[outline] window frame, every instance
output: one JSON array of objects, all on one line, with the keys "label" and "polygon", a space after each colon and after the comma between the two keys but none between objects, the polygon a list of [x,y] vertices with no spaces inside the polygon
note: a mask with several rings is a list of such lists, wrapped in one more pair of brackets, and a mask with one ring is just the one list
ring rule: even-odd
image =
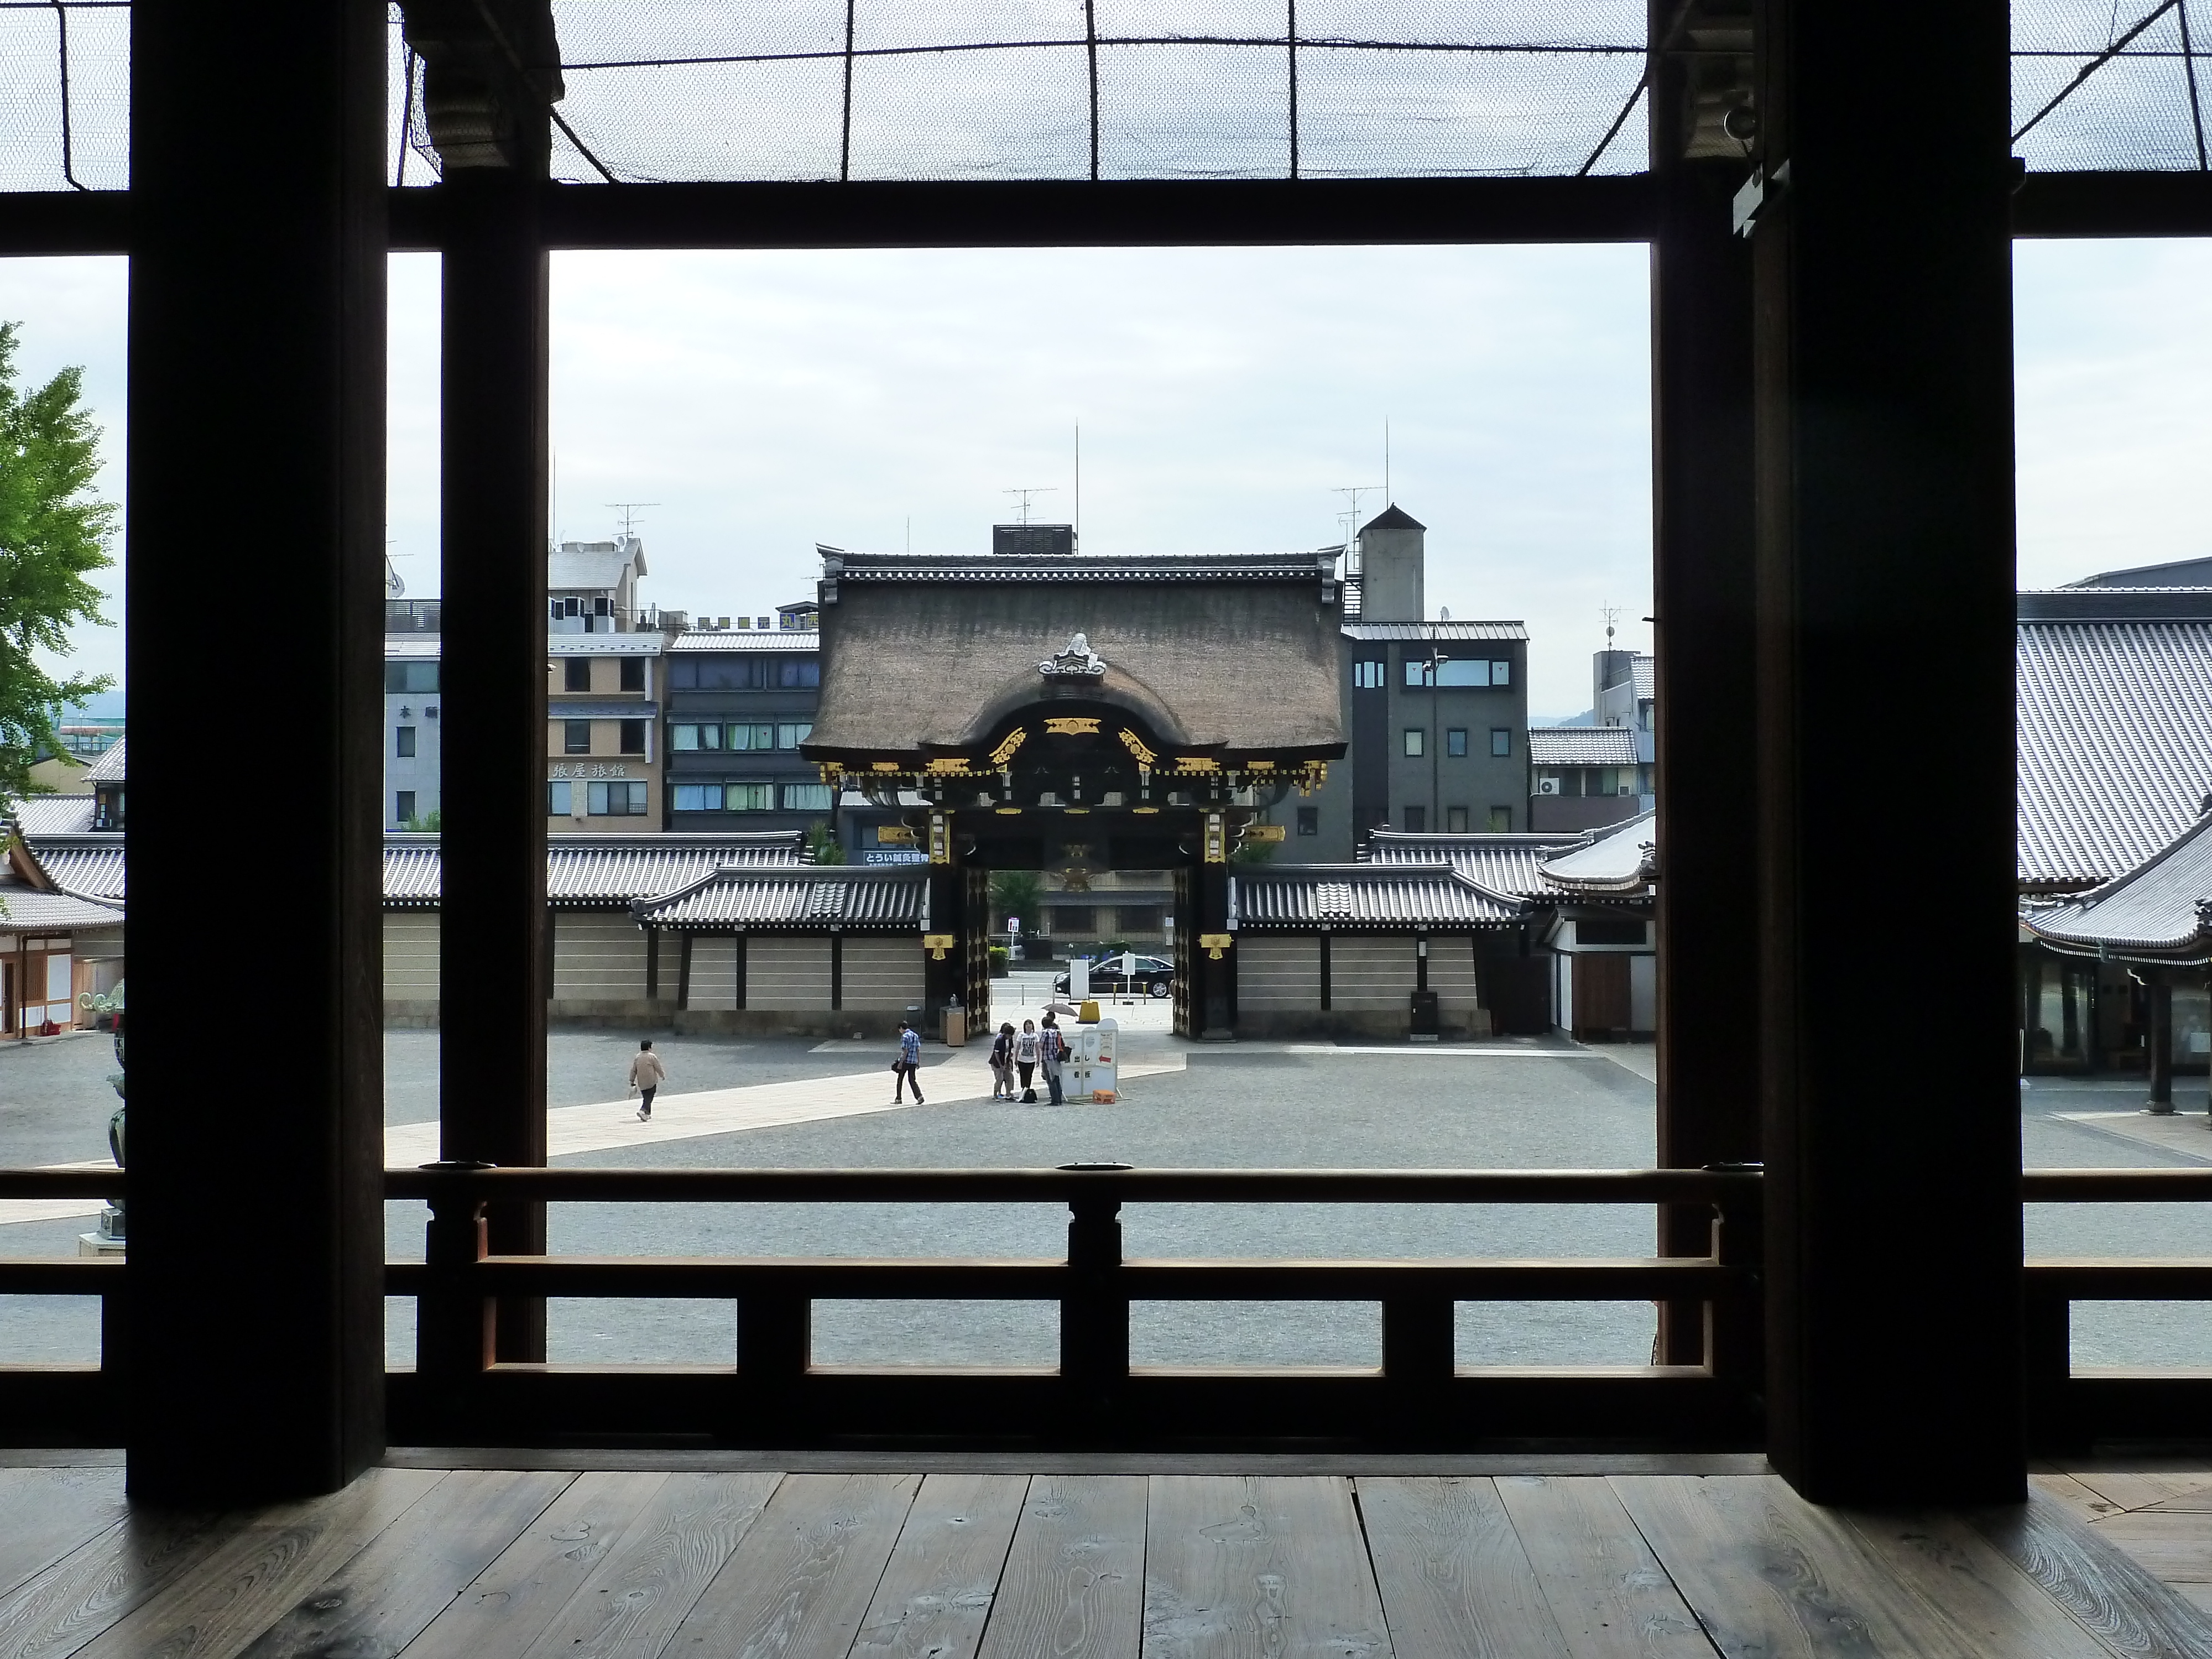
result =
[{"label": "window frame", "polygon": [[[589,719],[580,720],[563,719],[562,755],[591,755],[591,729],[592,723]],[[577,738],[580,727],[582,733],[582,744],[578,746]]]},{"label": "window frame", "polygon": [[1401,757],[1413,759],[1427,757],[1425,747],[1426,727],[1423,726],[1407,726],[1401,728]]}]

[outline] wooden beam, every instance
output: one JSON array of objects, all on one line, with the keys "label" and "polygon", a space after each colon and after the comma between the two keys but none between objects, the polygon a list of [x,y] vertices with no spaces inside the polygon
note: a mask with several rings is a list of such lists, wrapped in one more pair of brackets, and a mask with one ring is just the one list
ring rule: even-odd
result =
[{"label": "wooden beam", "polygon": [[[128,677],[136,686],[132,761],[142,795],[133,827],[131,1170],[130,1480],[136,1498],[210,1507],[334,1490],[381,1455],[384,1355],[380,862],[380,675],[386,401],[385,8],[381,0],[212,0],[206,6],[133,8],[129,417]],[[255,647],[300,741],[283,784],[285,833],[268,848],[262,874],[283,897],[284,924],[257,939],[253,973],[283,999],[281,1080],[243,1075],[235,1026],[210,1017],[205,869],[191,848],[200,830],[206,721],[194,698],[170,694],[201,672],[203,644],[189,624],[215,571],[242,590],[283,595],[284,620]],[[207,123],[210,86],[252,86],[257,155],[247,189],[219,161],[228,142]],[[210,483],[252,475],[257,534],[240,539],[208,510]]]},{"label": "wooden beam", "polygon": [[[2026,1481],[2022,1413],[2021,1152],[2013,981],[2014,525],[2007,8],[2002,0],[1964,0],[1925,15],[1912,52],[1871,79],[1850,60],[1864,15],[1847,0],[1761,0],[1759,144],[1770,184],[1753,235],[1758,498],[1760,1031],[1766,1194],[1770,1455],[1801,1492],[1817,1502],[1894,1504],[2018,1501]],[[1869,1073],[1868,988],[1889,975],[1882,946],[1831,924],[1838,872],[1874,890],[1912,891],[1916,927],[1944,942],[1938,1006],[1881,1025],[1878,1079]],[[1910,814],[1837,813],[1833,780],[1875,775]],[[1942,884],[1922,882],[1927,824],[1942,824],[1948,863]],[[1955,742],[1917,743],[1930,706],[1942,706]]]}]

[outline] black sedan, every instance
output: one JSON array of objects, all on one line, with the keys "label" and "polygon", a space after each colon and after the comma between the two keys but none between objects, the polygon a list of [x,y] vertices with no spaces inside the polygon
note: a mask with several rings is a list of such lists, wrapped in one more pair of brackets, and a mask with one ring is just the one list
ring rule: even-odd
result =
[{"label": "black sedan", "polygon": [[[1174,963],[1164,958],[1138,955],[1133,958],[1117,956],[1093,964],[1090,970],[1089,983],[1093,994],[1125,994],[1135,992],[1160,999],[1171,995],[1175,975]],[[1054,981],[1054,990],[1062,996],[1071,995],[1071,975],[1064,971]],[[1125,966],[1133,963],[1133,971],[1125,971]]]}]

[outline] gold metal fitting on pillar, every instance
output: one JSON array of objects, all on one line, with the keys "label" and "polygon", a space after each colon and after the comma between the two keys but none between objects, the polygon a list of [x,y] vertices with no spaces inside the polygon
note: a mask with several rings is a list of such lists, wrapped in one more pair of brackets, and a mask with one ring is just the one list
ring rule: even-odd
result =
[{"label": "gold metal fitting on pillar", "polygon": [[1206,814],[1204,823],[1204,861],[1210,864],[1226,863],[1225,814],[1217,811],[1210,811]]},{"label": "gold metal fitting on pillar", "polygon": [[957,946],[957,936],[949,933],[928,933],[922,937],[923,946],[931,952],[933,960],[945,960],[948,952]]},{"label": "gold metal fitting on pillar", "polygon": [[1199,945],[1208,951],[1210,959],[1218,961],[1223,958],[1224,953],[1233,946],[1234,935],[1225,933],[1200,933],[1198,938]]},{"label": "gold metal fitting on pillar", "polygon": [[950,865],[952,861],[950,838],[949,815],[940,811],[932,811],[929,816],[929,860],[932,865]]}]

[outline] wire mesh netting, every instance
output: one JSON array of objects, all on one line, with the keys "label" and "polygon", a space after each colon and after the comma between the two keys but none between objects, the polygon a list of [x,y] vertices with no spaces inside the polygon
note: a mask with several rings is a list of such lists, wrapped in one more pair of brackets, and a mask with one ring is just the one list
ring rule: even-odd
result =
[{"label": "wire mesh netting", "polygon": [[[553,150],[556,175],[569,181],[1389,177],[1620,173],[1640,170],[1645,155],[1644,6],[1629,0],[552,0],[566,88]],[[2016,0],[2013,11],[2014,149],[2035,170],[2206,168],[2203,87],[2212,72],[2212,0]],[[129,0],[0,0],[0,190],[118,189],[128,186]],[[432,183],[439,167],[422,111],[422,66],[404,46],[396,3],[390,27],[390,176],[399,185]]]}]

